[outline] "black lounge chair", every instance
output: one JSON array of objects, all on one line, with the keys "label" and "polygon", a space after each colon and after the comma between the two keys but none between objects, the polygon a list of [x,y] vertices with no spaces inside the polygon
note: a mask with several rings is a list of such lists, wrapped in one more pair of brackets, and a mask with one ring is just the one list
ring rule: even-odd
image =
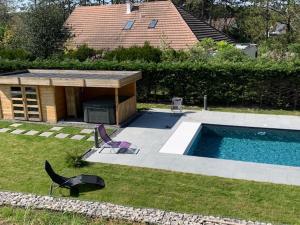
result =
[{"label": "black lounge chair", "polygon": [[[84,175],[84,174],[77,176],[68,178],[66,177],[61,176],[55,173],[50,164],[46,159],[45,164],[45,169],[47,173],[50,177],[53,182],[50,187],[49,194],[50,195],[52,195],[53,188],[57,183],[58,187],[70,189],[70,195],[73,196],[77,196],[79,195],[79,191],[83,192],[85,191],[89,191],[101,189],[105,187],[105,183],[103,179],[101,177],[92,175]],[[79,190],[81,189],[81,186],[83,190]]]}]

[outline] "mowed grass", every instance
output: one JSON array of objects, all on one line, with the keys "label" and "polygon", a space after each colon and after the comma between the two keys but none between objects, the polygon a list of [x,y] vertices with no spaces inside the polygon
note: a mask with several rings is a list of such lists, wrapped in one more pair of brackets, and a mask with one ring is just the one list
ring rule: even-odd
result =
[{"label": "mowed grass", "polygon": [[4,207],[0,207],[0,224],[7,224],[29,225],[27,224],[34,225],[43,225],[47,224],[56,225],[68,225],[66,224],[79,225],[85,224],[88,225],[142,225],[139,223],[132,223],[124,221],[111,220],[99,219],[94,219],[82,216],[77,214],[57,212],[44,210],[25,209],[21,208]]},{"label": "mowed grass", "polygon": [[[227,112],[242,113],[247,113],[264,114],[283,115],[300,116],[300,111],[298,110],[292,110],[272,109],[262,109],[256,108],[236,107],[215,107],[214,106],[207,108],[211,111]],[[170,109],[170,104],[166,104],[146,103],[138,103],[137,106],[139,110],[144,110],[152,108]],[[204,108],[197,106],[183,106],[184,111],[185,110],[201,110]]]},{"label": "mowed grass", "polygon": [[[65,160],[66,152],[79,150],[83,152],[93,144],[85,141],[76,141],[68,139],[63,139],[34,137],[4,133],[0,137],[0,152],[1,158],[0,181],[0,189],[4,190],[35,193],[47,196],[50,180],[44,170],[44,160],[49,160],[58,173],[67,176],[74,176],[82,173],[98,175],[104,178],[106,185],[106,189],[80,194],[79,199],[108,202],[139,207],[148,207],[174,211],[236,218],[288,224],[300,224],[300,187],[296,186],[280,185],[229,179],[173,172],[151,169],[97,163],[81,169],[67,168]],[[55,196],[68,196],[68,192],[56,189]]]}]

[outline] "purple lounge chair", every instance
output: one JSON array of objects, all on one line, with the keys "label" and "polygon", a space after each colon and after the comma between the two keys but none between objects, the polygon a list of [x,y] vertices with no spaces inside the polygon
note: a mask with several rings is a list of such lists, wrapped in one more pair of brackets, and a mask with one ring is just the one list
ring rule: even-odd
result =
[{"label": "purple lounge chair", "polygon": [[133,146],[131,143],[124,141],[114,141],[109,137],[103,124],[101,124],[96,126],[96,128],[98,132],[104,143],[105,144],[101,146],[104,148],[110,148],[119,150],[116,152],[119,153],[125,153],[127,150],[127,153],[137,153],[138,149],[134,147]]}]

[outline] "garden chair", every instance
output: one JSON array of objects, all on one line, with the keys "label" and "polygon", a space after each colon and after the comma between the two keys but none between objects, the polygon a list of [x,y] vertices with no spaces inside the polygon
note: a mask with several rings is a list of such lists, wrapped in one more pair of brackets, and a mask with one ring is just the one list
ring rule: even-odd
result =
[{"label": "garden chair", "polygon": [[92,175],[86,175],[82,174],[78,176],[68,178],[66,177],[61,176],[55,173],[50,164],[46,159],[45,164],[45,169],[52,181],[52,183],[50,186],[49,194],[51,197],[53,189],[57,184],[57,187],[70,189],[70,195],[73,196],[77,196],[79,195],[80,187],[83,187],[83,191],[89,191],[94,190],[101,189],[105,187],[105,183],[103,179],[101,177]]},{"label": "garden chair", "polygon": [[182,112],[182,108],[183,98],[175,97],[172,98],[171,111],[173,112],[178,111]]},{"label": "garden chair", "polygon": [[122,153],[133,154],[137,154],[139,150],[136,146],[134,146],[130,143],[126,141],[114,141],[109,137],[103,124],[100,124],[96,126],[96,128],[100,136],[104,143],[102,146],[102,148],[111,148],[116,153]]}]

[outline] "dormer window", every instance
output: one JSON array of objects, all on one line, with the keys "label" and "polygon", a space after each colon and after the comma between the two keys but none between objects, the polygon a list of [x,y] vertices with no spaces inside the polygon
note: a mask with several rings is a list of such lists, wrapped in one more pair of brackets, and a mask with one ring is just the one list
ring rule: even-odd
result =
[{"label": "dormer window", "polygon": [[148,28],[151,29],[155,28],[157,24],[158,20],[156,19],[152,19],[149,24]]},{"label": "dormer window", "polygon": [[125,30],[129,30],[133,27],[134,21],[133,20],[129,20],[129,22],[128,20],[123,29]]}]

